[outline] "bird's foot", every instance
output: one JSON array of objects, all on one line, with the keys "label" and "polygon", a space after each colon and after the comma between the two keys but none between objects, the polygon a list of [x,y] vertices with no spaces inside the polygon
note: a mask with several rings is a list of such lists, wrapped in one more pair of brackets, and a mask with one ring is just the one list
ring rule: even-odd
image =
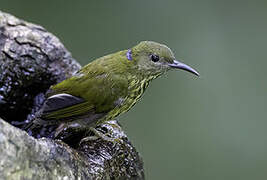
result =
[{"label": "bird's foot", "polygon": [[119,130],[122,128],[116,123],[114,122],[117,122],[113,120],[111,121],[107,121],[103,124],[105,124],[112,127],[114,129],[118,129]]},{"label": "bird's foot", "polygon": [[96,140],[100,138],[105,141],[111,142],[115,144],[118,143],[123,143],[123,140],[122,140],[118,138],[116,138],[110,137],[108,133],[104,133],[100,131],[95,128],[92,128],[91,126],[90,131],[94,133],[94,136],[88,136],[82,139],[81,140],[79,144],[81,144],[88,141],[92,141]]}]

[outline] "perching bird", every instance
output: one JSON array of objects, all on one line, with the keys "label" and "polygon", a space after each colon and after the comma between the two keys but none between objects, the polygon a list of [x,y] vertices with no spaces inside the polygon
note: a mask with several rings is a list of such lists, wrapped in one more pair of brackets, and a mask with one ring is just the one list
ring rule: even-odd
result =
[{"label": "perching bird", "polygon": [[28,131],[41,137],[42,136],[55,138],[65,130],[69,128],[86,129],[92,128],[106,121],[115,119],[119,115],[124,113],[131,109],[141,97],[151,81],[171,69],[182,69],[190,72],[198,76],[198,72],[192,68],[176,60],[172,51],[165,45],[150,41],[144,41],[127,50],[120,51],[97,59],[85,66],[72,77],[61,82],[51,87],[47,94],[47,99],[41,109],[37,114],[35,118],[28,127]]}]

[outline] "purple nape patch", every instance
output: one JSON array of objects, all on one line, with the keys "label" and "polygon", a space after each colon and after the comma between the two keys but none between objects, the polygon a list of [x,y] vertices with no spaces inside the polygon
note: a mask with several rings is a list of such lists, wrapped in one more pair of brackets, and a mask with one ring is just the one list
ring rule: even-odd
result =
[{"label": "purple nape patch", "polygon": [[129,49],[126,54],[126,56],[128,60],[132,60],[132,53],[131,49]]}]

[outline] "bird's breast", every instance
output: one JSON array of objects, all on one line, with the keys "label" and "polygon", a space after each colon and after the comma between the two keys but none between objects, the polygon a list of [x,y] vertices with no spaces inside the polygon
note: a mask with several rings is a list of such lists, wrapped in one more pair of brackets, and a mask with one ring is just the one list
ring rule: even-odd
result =
[{"label": "bird's breast", "polygon": [[149,82],[146,78],[146,80],[142,80],[134,79],[129,82],[128,90],[128,94],[127,97],[123,98],[119,98],[116,102],[118,105],[109,113],[108,118],[109,120],[113,120],[114,119],[119,115],[124,113],[128,111],[134,106],[144,93],[149,84]]}]

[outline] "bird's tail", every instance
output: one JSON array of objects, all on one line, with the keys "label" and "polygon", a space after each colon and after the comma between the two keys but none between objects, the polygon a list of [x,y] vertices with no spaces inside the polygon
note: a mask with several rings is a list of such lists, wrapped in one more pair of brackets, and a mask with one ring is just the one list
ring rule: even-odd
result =
[{"label": "bird's tail", "polygon": [[26,125],[24,129],[29,135],[34,137],[37,138],[46,137],[53,138],[54,134],[54,131],[56,127],[51,125],[44,125],[37,123],[35,123],[39,121],[35,119],[35,120],[30,122],[30,123]]}]

